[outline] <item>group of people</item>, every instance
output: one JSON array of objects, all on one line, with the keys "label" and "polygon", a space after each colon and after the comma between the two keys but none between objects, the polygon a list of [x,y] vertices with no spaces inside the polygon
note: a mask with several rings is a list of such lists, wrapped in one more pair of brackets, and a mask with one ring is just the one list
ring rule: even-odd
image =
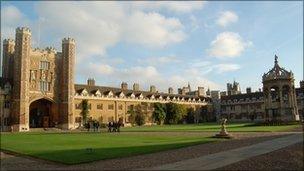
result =
[{"label": "group of people", "polygon": [[94,133],[96,130],[98,132],[100,125],[98,121],[92,120],[94,121],[88,121],[90,122],[86,123],[86,127],[88,132],[91,130],[89,129],[93,129]]},{"label": "group of people", "polygon": [[[100,126],[101,126],[99,122],[95,120],[91,120],[89,121],[85,124],[85,128],[87,128],[87,130],[89,133],[92,129],[94,132],[98,131],[96,132],[100,131]],[[114,122],[113,121],[109,122],[107,126],[108,126],[108,132],[120,132],[120,127],[123,126],[123,123],[119,121],[118,122]]]},{"label": "group of people", "polygon": [[108,132],[120,132],[120,128],[122,125],[122,123],[120,122],[109,122],[108,125]]}]

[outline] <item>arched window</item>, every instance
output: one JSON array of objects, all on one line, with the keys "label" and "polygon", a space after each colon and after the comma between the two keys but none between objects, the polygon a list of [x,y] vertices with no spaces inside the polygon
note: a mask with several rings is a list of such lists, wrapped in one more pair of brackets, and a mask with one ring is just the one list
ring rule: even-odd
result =
[{"label": "arched window", "polygon": [[280,101],[279,94],[279,88],[277,87],[271,87],[270,90],[271,98],[272,102],[279,102]]},{"label": "arched window", "polygon": [[283,102],[287,104],[289,101],[289,95],[290,87],[288,85],[284,85],[282,88],[282,94]]}]

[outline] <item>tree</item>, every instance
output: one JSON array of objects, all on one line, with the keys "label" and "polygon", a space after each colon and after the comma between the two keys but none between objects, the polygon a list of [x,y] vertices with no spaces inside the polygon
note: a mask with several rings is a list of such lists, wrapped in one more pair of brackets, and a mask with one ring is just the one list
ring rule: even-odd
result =
[{"label": "tree", "polygon": [[183,118],[187,115],[187,111],[184,105],[173,103],[172,104],[171,102],[166,104],[166,118],[165,122],[169,124],[176,124],[180,122],[182,122]]},{"label": "tree", "polygon": [[139,104],[135,106],[135,115],[136,113],[135,118],[135,120],[136,124],[140,126],[145,124],[146,116],[145,112],[144,114],[145,110],[145,109],[142,108],[147,106],[143,106]]},{"label": "tree", "polygon": [[208,111],[207,106],[202,106],[200,110],[201,120],[202,118],[201,122],[206,122],[207,120]]},{"label": "tree", "polygon": [[181,122],[179,123],[183,122],[184,118],[186,118],[187,113],[187,109],[184,105],[178,104],[177,103],[177,108],[175,118],[176,123]]},{"label": "tree", "polygon": [[187,123],[194,123],[195,116],[195,112],[193,108],[188,108],[187,111],[186,119]]},{"label": "tree", "polygon": [[89,115],[89,107],[88,100],[84,99],[84,101],[83,99],[81,105],[82,109],[81,114],[83,119],[83,123],[86,123],[87,121],[87,119]]},{"label": "tree", "polygon": [[129,122],[133,125],[137,124],[137,125],[141,126],[141,125],[145,124],[146,116],[145,112],[146,110],[142,108],[145,108],[145,105],[137,104],[139,105],[136,105],[133,109],[133,107],[128,111],[129,117]]},{"label": "tree", "polygon": [[164,122],[166,117],[166,113],[165,111],[166,109],[164,105],[160,103],[154,103],[154,109],[153,114],[152,116],[157,123],[157,124],[162,125]]},{"label": "tree", "polygon": [[133,107],[130,109],[129,109],[127,113],[129,114],[129,122],[133,125],[137,124],[136,123],[135,119],[136,115],[136,114]]}]

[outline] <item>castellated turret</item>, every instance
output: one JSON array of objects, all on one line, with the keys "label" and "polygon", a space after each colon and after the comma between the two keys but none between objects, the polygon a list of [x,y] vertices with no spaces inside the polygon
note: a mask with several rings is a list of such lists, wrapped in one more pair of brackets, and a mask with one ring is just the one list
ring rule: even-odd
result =
[{"label": "castellated turret", "polygon": [[20,33],[24,34],[28,34],[31,35],[31,30],[27,27],[19,27],[17,28],[16,29],[16,34]]},{"label": "castellated turret", "polygon": [[15,41],[12,39],[4,39],[3,44],[3,54],[2,73],[2,77],[12,79],[13,77],[13,65],[15,46]]},{"label": "castellated turret", "polygon": [[173,94],[173,89],[174,88],[170,87],[168,89],[168,94]]},{"label": "castellated turret", "polygon": [[12,118],[11,123],[12,121],[13,130],[20,131],[25,131],[29,129],[29,110],[28,106],[29,100],[29,77],[30,61],[31,37],[31,32],[29,28],[25,27],[18,27],[16,30],[15,45],[14,68],[13,86],[12,107]]},{"label": "castellated turret", "polygon": [[74,101],[74,76],[75,54],[75,40],[71,38],[64,38],[62,41],[62,65],[61,88],[61,106],[62,112],[60,116],[60,121],[61,119],[62,124],[61,124],[64,129],[69,129],[74,124],[73,115],[74,105],[73,107]]}]

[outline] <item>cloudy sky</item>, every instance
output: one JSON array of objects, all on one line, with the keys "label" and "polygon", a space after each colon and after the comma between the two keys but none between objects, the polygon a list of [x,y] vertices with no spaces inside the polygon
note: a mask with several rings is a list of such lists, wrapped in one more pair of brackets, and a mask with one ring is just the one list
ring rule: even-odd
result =
[{"label": "cloudy sky", "polygon": [[32,46],[43,48],[51,45],[61,52],[61,40],[65,37],[73,37],[77,42],[76,71],[76,83],[85,83],[88,77],[94,77],[98,85],[113,86],[118,87],[123,80],[131,86],[135,82],[140,84],[141,89],[148,89],[149,85],[155,85],[159,91],[166,91],[169,86],[175,89],[182,86],[186,86],[189,81],[193,89],[200,85],[211,89],[225,90],[226,83],[235,80],[240,82],[242,90],[249,86],[256,90],[262,86],[261,81],[262,74],[273,67],[274,55],[278,55],[280,65],[294,72],[297,87],[303,75],[303,2],[179,2],[175,1],[167,2],[101,2],[75,2],[71,1],[63,2],[54,1],[42,2],[17,2],[1,2],[1,43],[4,38],[14,38],[15,28],[19,26],[26,26],[31,28],[33,37]]}]

